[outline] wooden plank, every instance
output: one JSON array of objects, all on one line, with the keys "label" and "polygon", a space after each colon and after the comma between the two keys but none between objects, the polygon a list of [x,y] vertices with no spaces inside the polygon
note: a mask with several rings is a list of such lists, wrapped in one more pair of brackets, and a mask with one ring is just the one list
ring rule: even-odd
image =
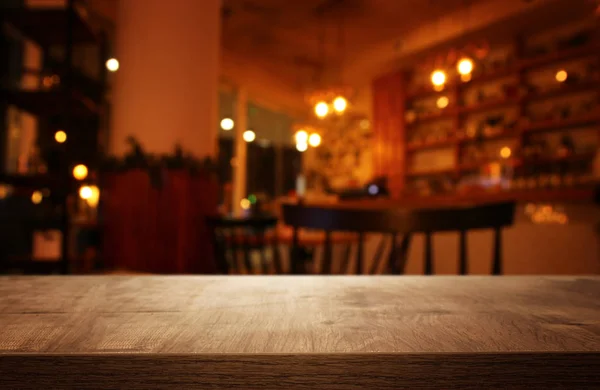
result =
[{"label": "wooden plank", "polygon": [[600,277],[396,277],[384,276],[352,277],[104,276],[81,277],[0,277],[0,388],[12,388],[26,377],[31,387],[75,386],[81,388],[149,387],[170,385],[176,388],[252,388],[253,383],[270,390],[286,384],[302,388],[388,388],[428,386],[515,386],[522,384],[580,387],[588,382],[600,385]]}]

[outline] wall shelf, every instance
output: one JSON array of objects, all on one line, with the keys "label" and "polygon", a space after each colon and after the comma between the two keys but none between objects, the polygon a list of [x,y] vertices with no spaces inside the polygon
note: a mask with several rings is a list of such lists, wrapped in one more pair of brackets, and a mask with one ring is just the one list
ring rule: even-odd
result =
[{"label": "wall shelf", "polygon": [[[548,157],[525,158],[514,152],[511,158],[503,159],[499,156],[476,162],[462,162],[464,147],[470,144],[479,143],[484,147],[486,142],[510,138],[510,145],[516,145],[517,151],[525,141],[528,134],[567,130],[579,127],[598,126],[598,137],[600,142],[600,95],[597,99],[598,105],[587,114],[563,119],[552,119],[527,123],[526,114],[531,104],[554,98],[562,98],[587,92],[600,94],[600,80],[592,73],[583,77],[581,81],[573,84],[555,85],[555,89],[541,90],[523,94],[522,89],[529,89],[526,73],[572,59],[592,57],[600,60],[600,41],[584,45],[561,50],[533,58],[518,58],[505,68],[495,69],[483,74],[476,75],[469,81],[451,80],[442,91],[437,91],[432,88],[424,88],[405,94],[408,107],[412,106],[412,101],[437,95],[445,95],[452,98],[454,105],[446,108],[442,111],[423,115],[410,124],[404,123],[404,131],[407,138],[414,135],[405,132],[420,131],[416,128],[422,124],[445,120],[453,120],[452,128],[445,131],[446,138],[430,142],[419,142],[407,143],[404,153],[413,155],[428,150],[441,150],[446,154],[449,148],[454,150],[455,166],[445,169],[418,170],[405,173],[403,184],[398,188],[405,188],[406,180],[433,178],[449,175],[457,180],[467,173],[477,171],[489,164],[497,163],[517,169],[524,166],[537,167],[554,164],[566,164],[591,161],[596,153],[585,153],[561,158],[552,156]],[[519,116],[515,118],[503,117],[510,128],[491,136],[466,137],[462,134],[470,115],[505,109],[517,110]],[[518,93],[492,100],[479,102],[464,106],[457,105],[463,98],[467,88],[497,81],[503,84],[503,78],[515,77],[514,83]],[[589,109],[584,106],[572,106],[570,112],[583,112]],[[560,115],[554,107],[551,115]],[[423,137],[427,136],[427,130],[423,128]],[[405,156],[402,160],[406,162],[410,160]],[[403,170],[409,171],[408,164]],[[520,190],[529,192],[535,190]],[[515,119],[517,124],[512,126]],[[518,41],[515,46],[520,47]]]}]

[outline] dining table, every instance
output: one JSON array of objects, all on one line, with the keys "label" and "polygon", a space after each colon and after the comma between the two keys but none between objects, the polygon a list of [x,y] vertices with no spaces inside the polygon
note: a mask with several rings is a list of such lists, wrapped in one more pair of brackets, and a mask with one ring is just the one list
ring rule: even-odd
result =
[{"label": "dining table", "polygon": [[523,388],[600,388],[600,276],[467,276],[150,276],[0,276],[0,389],[34,388],[119,389],[158,388],[189,389],[274,389]]}]

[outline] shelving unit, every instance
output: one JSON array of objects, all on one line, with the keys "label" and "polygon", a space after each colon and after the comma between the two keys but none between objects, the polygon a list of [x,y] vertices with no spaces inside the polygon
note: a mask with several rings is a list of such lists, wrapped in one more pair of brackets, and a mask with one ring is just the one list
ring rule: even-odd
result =
[{"label": "shelving unit", "polygon": [[[470,81],[451,80],[440,92],[432,88],[419,88],[405,92],[406,100],[404,106],[406,111],[417,101],[443,96],[449,97],[454,104],[440,110],[426,113],[420,116],[413,114],[415,120],[407,121],[405,112],[402,113],[406,138],[404,177],[404,189],[407,181],[430,178],[437,176],[457,180],[467,173],[479,170],[488,164],[499,163],[503,166],[515,169],[564,163],[591,162],[595,155],[591,153],[572,154],[567,157],[546,156],[538,158],[527,158],[513,155],[507,158],[490,158],[469,162],[462,162],[462,150],[470,144],[480,145],[493,141],[510,140],[518,148],[533,134],[549,133],[589,126],[598,128],[600,137],[600,79],[586,80],[571,84],[558,84],[554,89],[531,91],[525,83],[525,75],[568,60],[593,60],[600,66],[600,37],[593,37],[592,41],[580,46],[572,47],[535,57],[526,58],[520,53],[524,43],[520,40],[515,43],[517,59],[506,66],[478,75],[473,75]],[[596,94],[595,107],[584,114],[570,114],[559,120],[557,112],[552,119],[526,120],[525,115],[529,106],[550,99],[562,98],[585,93]],[[516,122],[503,130],[495,129],[495,134],[467,136],[462,125],[469,116],[504,109],[517,109],[518,117]],[[489,83],[500,81],[505,78],[511,80],[511,84],[517,92],[505,93],[504,97],[465,105],[461,105],[466,89],[485,86]],[[452,167],[412,171],[409,167],[409,162],[413,156],[426,151],[430,153],[436,150],[441,150],[454,155],[454,163]],[[440,136],[440,132],[433,132],[434,139],[424,139],[416,142],[411,140],[410,133],[424,124],[428,126],[444,121],[443,132],[447,136]],[[447,122],[452,120],[452,128]]]},{"label": "shelving unit", "polygon": [[[97,143],[103,116],[106,111],[106,71],[104,65],[107,55],[107,43],[103,32],[95,29],[89,21],[88,14],[80,11],[86,5],[79,1],[67,0],[65,8],[22,8],[5,10],[0,17],[0,24],[18,32],[19,36],[32,41],[40,47],[42,54],[41,70],[21,68],[21,75],[37,79],[37,87],[23,88],[19,80],[2,80],[0,87],[0,102],[5,106],[13,106],[36,117],[39,123],[38,136],[52,142],[55,130],[64,129],[68,135],[67,144],[55,144],[50,153],[53,162],[47,161],[47,168],[42,171],[19,174],[0,172],[0,184],[13,187],[15,193],[43,190],[53,196],[47,200],[45,196],[42,203],[30,207],[52,211],[50,214],[34,211],[32,215],[43,214],[45,219],[38,221],[34,229],[45,230],[49,225],[44,223],[52,219],[51,227],[62,232],[61,257],[54,265],[53,271],[68,273],[70,269],[69,238],[70,234],[69,197],[76,196],[77,185],[71,176],[71,170],[75,163],[84,163],[90,167],[97,162],[99,150],[95,147],[91,150],[86,148]],[[76,69],[74,64],[75,46],[81,44],[92,46],[98,50],[97,78],[91,77]],[[25,260],[19,267],[27,272],[39,270],[38,264]],[[0,266],[14,265],[14,259],[0,259]],[[42,268],[48,268],[46,263]]]}]

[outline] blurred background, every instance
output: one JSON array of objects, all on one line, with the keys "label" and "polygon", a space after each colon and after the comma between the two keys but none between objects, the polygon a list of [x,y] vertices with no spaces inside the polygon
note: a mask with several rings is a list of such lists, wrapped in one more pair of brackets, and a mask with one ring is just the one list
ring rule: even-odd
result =
[{"label": "blurred background", "polygon": [[[596,0],[87,0],[1,0],[0,55],[0,268],[3,273],[315,273],[489,273],[495,244],[503,258],[501,273],[510,274],[600,273],[596,188],[600,174],[600,2]],[[402,224],[406,238],[401,270],[379,259],[397,256],[395,238],[389,240],[387,222],[368,233],[345,222],[329,223],[332,214],[315,214],[309,223],[283,214],[282,204],[310,207],[377,210],[380,214],[360,214],[365,221],[388,220],[384,210],[431,210],[430,220],[445,219],[436,209],[499,204],[514,205],[509,222],[499,222],[483,213],[471,233],[470,225],[419,228],[412,224],[422,214],[410,214]],[[457,251],[464,246],[471,260],[467,269]],[[505,233],[501,242],[495,233],[501,224]],[[339,266],[323,271],[330,259]]]}]

